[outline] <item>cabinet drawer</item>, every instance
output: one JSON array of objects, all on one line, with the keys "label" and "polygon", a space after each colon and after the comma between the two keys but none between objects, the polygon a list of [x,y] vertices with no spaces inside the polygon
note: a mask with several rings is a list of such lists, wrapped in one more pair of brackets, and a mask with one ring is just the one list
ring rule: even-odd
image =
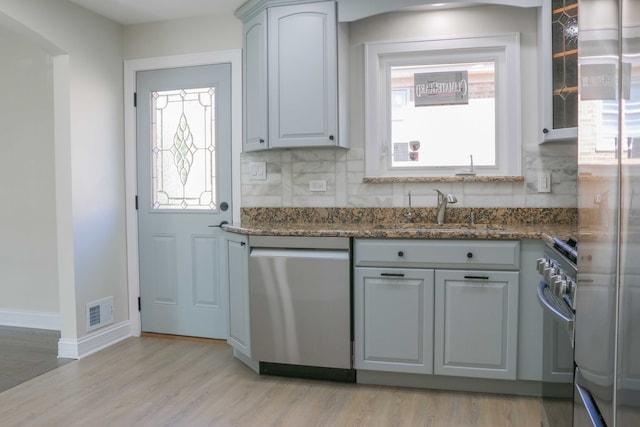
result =
[{"label": "cabinet drawer", "polygon": [[488,269],[519,269],[520,247],[519,241],[488,241],[466,240],[420,240],[398,239],[357,239],[355,243],[355,266],[393,267]]}]

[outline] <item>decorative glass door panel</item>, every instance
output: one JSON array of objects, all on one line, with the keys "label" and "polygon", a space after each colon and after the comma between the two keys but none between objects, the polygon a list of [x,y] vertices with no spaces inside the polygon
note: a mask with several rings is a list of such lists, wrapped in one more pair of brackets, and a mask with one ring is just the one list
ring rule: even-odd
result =
[{"label": "decorative glass door panel", "polygon": [[186,209],[217,210],[216,186],[215,87],[202,88],[159,91],[151,92],[152,139],[151,143],[152,181],[152,209]]}]

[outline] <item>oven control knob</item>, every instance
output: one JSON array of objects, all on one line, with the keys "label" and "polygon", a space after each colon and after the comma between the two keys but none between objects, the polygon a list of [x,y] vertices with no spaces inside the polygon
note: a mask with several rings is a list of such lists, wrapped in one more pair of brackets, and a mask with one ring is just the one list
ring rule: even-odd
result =
[{"label": "oven control knob", "polygon": [[543,276],[546,282],[551,284],[553,280],[556,276],[556,269],[552,267],[546,267],[543,272]]},{"label": "oven control knob", "polygon": [[541,273],[541,276],[544,272],[544,269],[549,267],[546,259],[544,258],[540,258],[538,259],[537,260],[537,269],[540,275]]},{"label": "oven control knob", "polygon": [[557,278],[553,281],[552,285],[553,293],[558,296],[563,296],[566,294],[567,286],[566,280],[560,279],[562,278]]}]

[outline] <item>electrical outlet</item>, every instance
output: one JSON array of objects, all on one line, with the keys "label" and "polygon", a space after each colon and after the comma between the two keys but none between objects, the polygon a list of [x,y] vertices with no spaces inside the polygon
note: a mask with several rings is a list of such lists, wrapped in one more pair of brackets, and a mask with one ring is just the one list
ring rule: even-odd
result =
[{"label": "electrical outlet", "polygon": [[548,171],[540,171],[538,174],[538,192],[540,193],[551,192],[551,173]]},{"label": "electrical outlet", "polygon": [[249,168],[250,172],[250,180],[266,180],[266,162],[250,162]]},{"label": "electrical outlet", "polygon": [[309,183],[309,191],[312,192],[326,192],[327,188],[326,187],[326,180],[310,180]]}]

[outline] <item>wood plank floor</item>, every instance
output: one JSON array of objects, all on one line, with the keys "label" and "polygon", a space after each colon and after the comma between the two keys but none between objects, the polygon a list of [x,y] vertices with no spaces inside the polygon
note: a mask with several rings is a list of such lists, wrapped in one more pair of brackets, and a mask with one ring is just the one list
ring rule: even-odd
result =
[{"label": "wood plank floor", "polygon": [[26,328],[0,326],[0,392],[8,389],[71,361],[71,359],[58,359],[58,341],[60,337],[59,331],[54,331]]},{"label": "wood plank floor", "polygon": [[0,394],[0,425],[5,426],[310,426],[501,426],[540,427],[539,399],[534,398],[394,388],[259,376],[235,359],[229,346],[221,342],[199,342],[144,337],[132,338],[86,358],[72,362]]}]

